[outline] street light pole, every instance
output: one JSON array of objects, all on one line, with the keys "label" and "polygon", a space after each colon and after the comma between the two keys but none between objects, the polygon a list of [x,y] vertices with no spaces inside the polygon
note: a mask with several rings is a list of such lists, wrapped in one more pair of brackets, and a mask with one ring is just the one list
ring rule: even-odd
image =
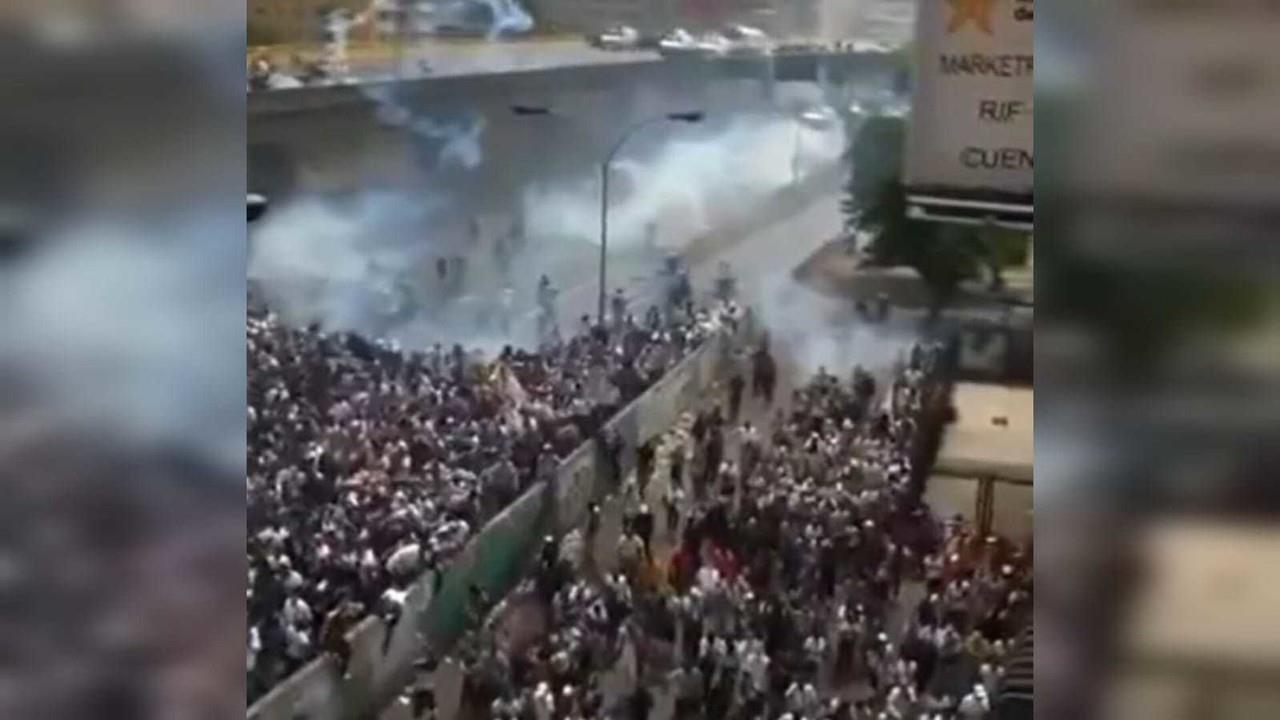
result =
[{"label": "street light pole", "polygon": [[605,325],[606,295],[606,281],[608,222],[608,195],[610,162],[613,156],[612,151],[601,165],[601,203],[600,226],[600,247],[598,277],[599,287],[597,309],[597,322],[601,325]]},{"label": "street light pole", "polygon": [[[664,114],[644,119],[628,127],[610,149],[600,165],[601,175],[600,250],[598,275],[599,285],[597,308],[597,319],[602,326],[606,319],[608,222],[608,208],[609,174],[613,160],[629,138],[642,128],[655,123],[665,121],[691,123],[701,122],[706,115],[700,111],[689,111]],[[517,116],[541,116],[554,115],[551,109],[539,106],[515,105],[510,109]]]},{"label": "street light pole", "polygon": [[795,127],[793,150],[791,161],[791,166],[792,184],[795,185],[799,183],[799,164],[800,142],[802,126],[801,119],[797,117],[794,121]]},{"label": "street light pole", "polygon": [[672,113],[651,117],[633,124],[617,140],[601,164],[601,220],[600,229],[599,286],[597,309],[597,320],[600,325],[604,325],[606,320],[608,225],[608,198],[610,166],[617,154],[631,136],[644,127],[659,122],[666,121],[691,123],[699,123],[704,117],[704,113],[697,111],[692,112]]}]

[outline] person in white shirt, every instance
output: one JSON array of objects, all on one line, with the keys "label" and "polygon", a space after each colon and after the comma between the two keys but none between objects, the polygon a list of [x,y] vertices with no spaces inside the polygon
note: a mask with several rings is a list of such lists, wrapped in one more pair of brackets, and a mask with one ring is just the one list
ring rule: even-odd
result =
[{"label": "person in white shirt", "polygon": [[420,562],[422,553],[420,544],[416,542],[409,542],[401,545],[388,556],[385,566],[387,572],[394,577],[401,578],[410,578],[420,567]]},{"label": "person in white shirt", "polygon": [[547,682],[540,682],[535,690],[533,698],[535,713],[539,720],[549,720],[555,716],[556,710],[556,698]]},{"label": "person in white shirt", "polygon": [[963,720],[979,720],[986,717],[991,710],[991,706],[985,689],[979,684],[961,700],[957,710],[958,716]]},{"label": "person in white shirt", "polygon": [[822,672],[826,651],[826,639],[820,635],[815,634],[808,637],[804,642],[804,649],[811,665],[816,673]]},{"label": "person in white shirt", "polygon": [[813,717],[816,712],[820,709],[820,700],[815,686],[811,683],[806,683],[802,690],[803,713],[809,717]]},{"label": "person in white shirt", "polygon": [[697,578],[699,585],[705,593],[709,593],[715,590],[720,584],[720,574],[717,569],[708,563],[698,570],[697,574]]},{"label": "person in white shirt", "polygon": [[909,698],[901,685],[894,684],[887,695],[886,704],[886,710],[894,720],[899,720],[906,717],[909,707]]},{"label": "person in white shirt", "polygon": [[284,629],[286,644],[286,652],[290,658],[300,662],[305,660],[310,654],[312,645],[309,633],[305,630],[288,624]]},{"label": "person in white shirt", "polygon": [[762,694],[768,691],[769,676],[768,671],[770,663],[769,657],[763,651],[763,647],[757,651],[753,651],[749,657],[749,664],[753,686],[757,692]]},{"label": "person in white shirt", "polygon": [[792,681],[785,693],[786,706],[790,712],[797,714],[802,714],[804,702],[803,691],[798,681]]},{"label": "person in white shirt", "polygon": [[309,606],[303,599],[297,596],[290,596],[285,600],[283,611],[283,617],[286,623],[296,627],[307,628],[311,626],[313,619],[313,615]]},{"label": "person in white shirt", "polygon": [[256,667],[257,658],[262,646],[258,628],[256,625],[250,628],[247,652],[247,672],[253,672]]},{"label": "person in white shirt", "polygon": [[998,700],[997,693],[1000,682],[1004,674],[1004,667],[998,667],[988,663],[982,663],[979,668],[979,676],[982,687],[985,689],[988,697],[993,703]]}]

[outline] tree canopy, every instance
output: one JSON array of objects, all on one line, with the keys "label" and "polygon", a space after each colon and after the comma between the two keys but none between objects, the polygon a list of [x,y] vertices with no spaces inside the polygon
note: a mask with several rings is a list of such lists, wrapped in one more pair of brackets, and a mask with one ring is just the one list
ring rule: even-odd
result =
[{"label": "tree canopy", "polygon": [[898,117],[881,116],[868,119],[858,132],[851,154],[852,167],[843,206],[849,233],[865,232],[872,236],[867,248],[871,261],[880,266],[906,266],[914,269],[929,289],[932,301],[931,309],[935,314],[955,297],[961,282],[979,276],[984,266],[998,285],[1002,266],[1025,261],[1028,238],[1025,234],[1012,231],[927,222],[909,218],[901,171],[906,135],[905,119]]}]

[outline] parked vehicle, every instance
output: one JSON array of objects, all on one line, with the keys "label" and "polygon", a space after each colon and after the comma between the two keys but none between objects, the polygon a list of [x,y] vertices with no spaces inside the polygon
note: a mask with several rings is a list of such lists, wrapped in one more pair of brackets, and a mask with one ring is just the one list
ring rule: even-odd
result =
[{"label": "parked vehicle", "polygon": [[624,25],[615,25],[598,34],[588,37],[588,42],[591,46],[605,50],[627,50],[639,48],[641,40],[640,33],[634,28]]},{"label": "parked vehicle", "polygon": [[759,29],[743,25],[728,25],[720,35],[724,39],[725,54],[732,56],[745,56],[768,55],[773,51],[773,42],[766,33]]},{"label": "parked vehicle", "polygon": [[676,28],[664,34],[659,40],[658,45],[659,52],[665,57],[675,57],[700,54],[699,42],[692,34],[682,28]]}]

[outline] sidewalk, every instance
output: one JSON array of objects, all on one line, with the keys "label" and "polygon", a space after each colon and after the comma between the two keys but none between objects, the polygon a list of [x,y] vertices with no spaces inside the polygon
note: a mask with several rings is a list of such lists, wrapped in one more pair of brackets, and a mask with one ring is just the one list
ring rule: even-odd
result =
[{"label": "sidewalk", "polygon": [[[887,294],[895,308],[924,310],[929,306],[929,291],[914,269],[906,267],[876,267],[868,265],[865,254],[851,251],[846,240],[835,240],[825,245],[798,267],[794,274],[796,280],[829,297],[857,300],[873,300],[881,293]],[[981,281],[965,281],[950,308],[986,307],[1011,303],[1028,303],[1033,301],[1034,287],[1034,273],[1031,267],[1005,268],[1002,273],[1006,287],[999,293],[990,292]]]}]

